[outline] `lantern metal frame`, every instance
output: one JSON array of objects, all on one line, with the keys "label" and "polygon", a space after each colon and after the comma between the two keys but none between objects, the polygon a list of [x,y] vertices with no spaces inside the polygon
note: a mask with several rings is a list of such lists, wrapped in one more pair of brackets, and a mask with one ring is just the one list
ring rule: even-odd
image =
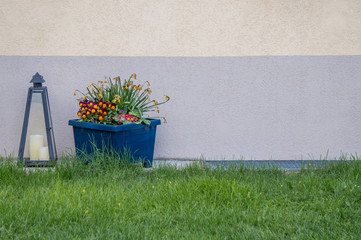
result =
[{"label": "lantern metal frame", "polygon": [[[54,135],[49,102],[47,87],[42,85],[45,81],[41,75],[37,72],[29,83],[33,83],[33,87],[29,87],[28,92],[26,106],[21,137],[18,155],[18,160],[28,167],[40,166],[55,166],[57,159],[57,154]],[[45,125],[48,146],[49,154],[49,160],[37,160],[25,159],[23,158],[24,154],[27,133],[29,120],[32,97],[34,93],[41,93],[42,102],[44,115]]]}]

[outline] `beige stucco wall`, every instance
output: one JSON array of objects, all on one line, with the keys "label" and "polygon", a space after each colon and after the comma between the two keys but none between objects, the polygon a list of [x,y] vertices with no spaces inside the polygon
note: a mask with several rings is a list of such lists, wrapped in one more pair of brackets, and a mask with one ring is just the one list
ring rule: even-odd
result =
[{"label": "beige stucco wall", "polygon": [[361,54],[361,0],[355,0],[159,0],[106,0],[102,1],[88,0],[0,0],[0,55],[110,56],[242,56],[265,55],[352,55]]},{"label": "beige stucco wall", "polygon": [[17,154],[24,112],[27,90],[31,76],[38,72],[44,76],[50,94],[56,142],[60,154],[74,148],[71,126],[66,125],[68,120],[76,117],[77,106],[73,94],[74,89],[82,89],[93,81],[102,80],[104,75],[126,77],[135,72],[142,79],[149,80],[156,91],[168,94],[172,100],[161,112],[169,122],[160,127],[157,133],[155,157],[164,158],[198,158],[202,155],[209,159],[230,159],[234,156],[257,159],[289,159],[316,158],[330,150],[330,156],[338,156],[340,152],[360,152],[361,86],[361,0],[147,0],[106,0],[102,1],[88,0],[0,0],[0,80],[3,100],[0,105],[0,154],[7,152]]}]

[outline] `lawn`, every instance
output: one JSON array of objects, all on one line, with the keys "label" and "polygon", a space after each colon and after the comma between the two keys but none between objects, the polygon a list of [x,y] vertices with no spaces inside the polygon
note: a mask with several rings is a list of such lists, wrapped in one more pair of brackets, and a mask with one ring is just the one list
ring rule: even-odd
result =
[{"label": "lawn", "polygon": [[361,161],[344,161],[317,169],[310,166],[298,172],[287,172],[275,169],[248,169],[238,166],[223,168],[211,168],[194,165],[183,169],[167,166],[146,170],[139,166],[123,166],[120,170],[114,165],[94,164],[84,165],[68,157],[62,159],[62,164],[54,169],[46,170],[24,171],[21,166],[16,166],[6,159],[0,157],[0,239],[7,239],[238,239],[361,239]]}]

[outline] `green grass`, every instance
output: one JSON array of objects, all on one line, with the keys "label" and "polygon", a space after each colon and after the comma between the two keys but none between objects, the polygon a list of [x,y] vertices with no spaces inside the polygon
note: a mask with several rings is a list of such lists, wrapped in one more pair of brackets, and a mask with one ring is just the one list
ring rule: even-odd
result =
[{"label": "green grass", "polygon": [[21,166],[15,166],[11,161],[1,158],[0,163],[0,239],[7,239],[312,239],[361,239],[361,177],[361,161],[342,162],[328,166],[322,169],[304,169],[299,172],[286,172],[274,169],[255,170],[236,167],[211,169],[195,165],[182,169],[171,167],[162,167],[146,171],[139,165],[132,166],[126,165],[119,169],[116,164],[90,164],[86,166],[65,158],[62,165],[51,170],[37,170],[26,173]]}]

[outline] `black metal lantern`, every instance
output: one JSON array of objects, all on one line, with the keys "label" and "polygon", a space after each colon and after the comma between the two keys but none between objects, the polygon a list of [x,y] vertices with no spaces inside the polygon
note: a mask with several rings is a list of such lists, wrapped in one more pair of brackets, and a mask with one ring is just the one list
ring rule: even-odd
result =
[{"label": "black metal lantern", "polygon": [[24,162],[25,166],[49,166],[54,165],[57,159],[57,155],[53,131],[48,95],[47,88],[41,84],[45,82],[42,76],[37,72],[29,83],[33,83],[33,87],[29,87],[28,94],[23,125],[18,157],[19,160]]}]

